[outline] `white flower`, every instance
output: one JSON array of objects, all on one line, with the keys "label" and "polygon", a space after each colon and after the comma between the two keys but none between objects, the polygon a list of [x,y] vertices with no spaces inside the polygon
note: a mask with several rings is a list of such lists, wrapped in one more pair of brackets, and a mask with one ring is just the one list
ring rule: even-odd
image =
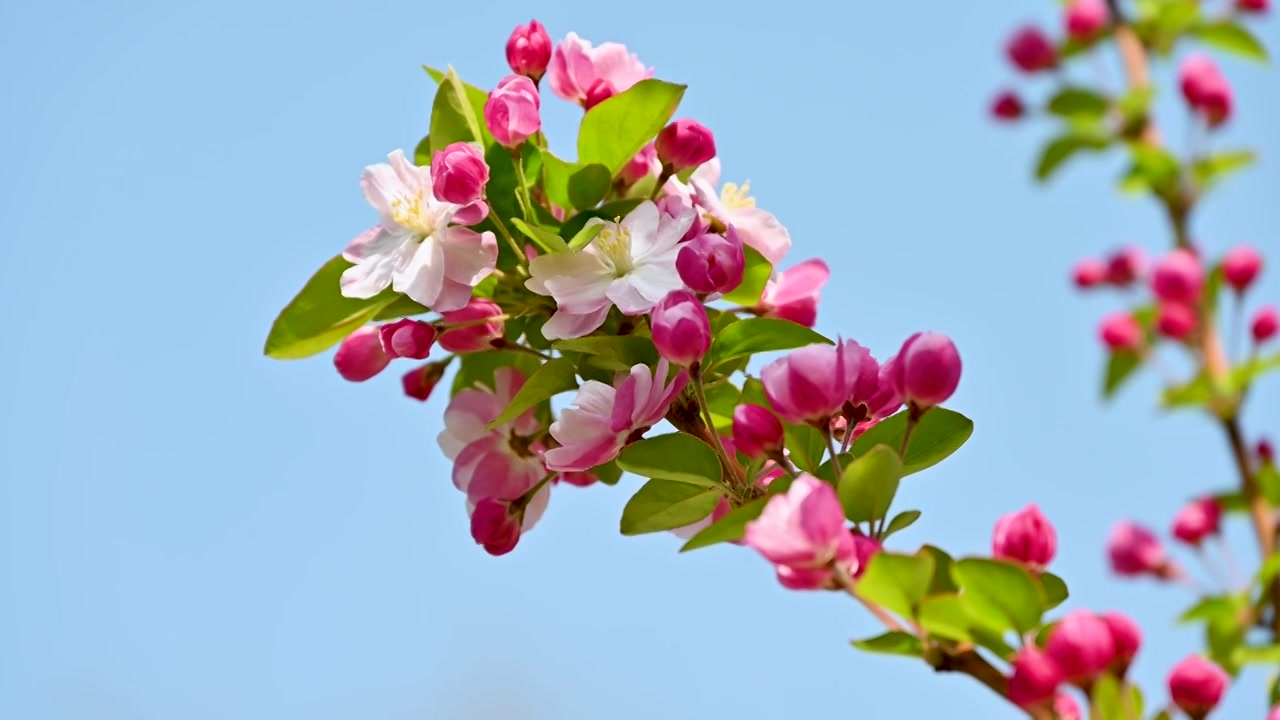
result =
[{"label": "white flower", "polygon": [[343,257],[356,265],[344,272],[341,279],[342,295],[353,298],[371,298],[389,286],[435,311],[444,312],[460,309],[470,300],[473,286],[493,272],[498,254],[496,239],[492,232],[478,233],[465,227],[448,226],[459,206],[437,200],[433,194],[430,167],[416,167],[408,161],[401,149],[388,155],[389,163],[366,167],[360,184],[367,200],[380,214],[380,224],[357,237],[344,250]]},{"label": "white flower", "polygon": [[706,213],[725,225],[734,227],[743,243],[758,250],[775,268],[792,246],[789,232],[772,213],[756,207],[755,199],[749,195],[750,182],[739,186],[733,183],[724,183],[718,195],[714,189],[722,173],[719,158],[713,158],[693,172],[687,185],[672,177],[664,188],[666,194],[680,197],[705,209]]},{"label": "white flower", "polygon": [[531,277],[525,284],[532,292],[553,297],[559,309],[542,329],[547,339],[577,338],[588,334],[601,326],[611,306],[617,306],[623,314],[636,315],[648,312],[669,293],[684,287],[675,265],[681,239],[696,217],[691,209],[674,218],[664,215],[652,201],[645,201],[620,221],[607,222],[593,218],[587,225],[603,224],[599,233],[582,251],[557,253],[536,257],[529,266]]}]

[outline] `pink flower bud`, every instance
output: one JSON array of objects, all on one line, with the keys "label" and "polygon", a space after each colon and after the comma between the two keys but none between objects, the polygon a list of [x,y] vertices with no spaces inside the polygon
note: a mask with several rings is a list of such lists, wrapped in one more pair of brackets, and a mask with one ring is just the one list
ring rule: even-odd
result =
[{"label": "pink flower bud", "polygon": [[1012,91],[1005,90],[999,93],[991,103],[991,115],[998,120],[1010,122],[1020,119],[1025,113],[1025,107],[1019,96]]},{"label": "pink flower bud", "polygon": [[1178,539],[1192,546],[1199,546],[1206,536],[1219,534],[1222,509],[1219,503],[1212,498],[1203,498],[1191,502],[1182,508],[1174,518],[1172,533]]},{"label": "pink flower bud", "polygon": [[1263,262],[1263,258],[1254,248],[1242,245],[1233,248],[1224,255],[1222,262],[1223,277],[1226,282],[1239,293],[1243,293],[1255,280],[1261,272]]},{"label": "pink flower bud", "polygon": [[743,245],[734,228],[730,227],[725,235],[708,233],[697,236],[682,246],[677,257],[676,267],[682,280],[690,289],[700,293],[727,293],[742,284],[745,262]]},{"label": "pink flower bud", "polygon": [[852,562],[855,558],[852,537],[846,528],[843,509],[832,485],[802,472],[786,492],[770,498],[759,518],[747,524],[744,539],[746,544],[756,550],[779,569],[779,578],[786,585],[795,589],[816,589],[829,573],[832,562]]},{"label": "pink flower bud", "polygon": [[543,76],[551,59],[552,42],[544,26],[536,19],[530,21],[528,25],[518,26],[512,31],[505,48],[507,61],[513,73],[528,77],[536,82]]},{"label": "pink flower bud", "polygon": [[1054,699],[1053,708],[1056,715],[1056,720],[1082,720],[1083,716],[1078,704],[1071,695],[1064,693],[1058,693]]},{"label": "pink flower bud", "polygon": [[1107,550],[1112,570],[1122,576],[1138,576],[1146,574],[1166,576],[1171,568],[1160,540],[1149,529],[1130,521],[1121,521],[1114,526],[1108,539]]},{"label": "pink flower bud", "polygon": [[1264,437],[1259,439],[1256,444],[1255,452],[1260,462],[1270,464],[1274,464],[1274,448],[1270,440]]},{"label": "pink flower bud", "polygon": [[1217,665],[1196,654],[1188,656],[1173,667],[1167,678],[1167,683],[1173,702],[1195,720],[1202,720],[1218,705],[1229,682],[1229,676]]},{"label": "pink flower bud", "polygon": [[1105,670],[1116,654],[1115,645],[1108,625],[1092,613],[1085,610],[1077,610],[1066,614],[1050,633],[1045,648],[1047,653],[1062,670],[1067,680],[1074,682],[1088,681]]},{"label": "pink flower bud", "polygon": [[593,473],[588,471],[562,472],[557,478],[558,482],[563,482],[578,487],[588,487],[598,482],[598,477]]},{"label": "pink flower bud", "polygon": [[674,171],[695,167],[708,161],[716,156],[714,136],[710,130],[694,120],[685,118],[672,122],[660,131],[655,142],[655,146],[659,160]]},{"label": "pink flower bud", "polygon": [[1020,70],[1026,73],[1033,73],[1051,69],[1057,66],[1057,53],[1053,42],[1038,28],[1031,26],[1026,26],[1017,30],[1006,45],[1006,53],[1011,62]]},{"label": "pink flower bud", "polygon": [[539,131],[541,127],[540,112],[540,98],[536,87],[530,79],[521,75],[510,75],[503,79],[494,90],[490,92],[484,108],[484,117],[486,125],[497,142],[505,147],[515,148],[524,143],[526,139]]},{"label": "pink flower bud", "polygon": [[1227,120],[1230,116],[1233,104],[1233,93],[1229,84],[1210,57],[1200,53],[1195,53],[1186,57],[1180,68],[1180,84],[1183,95],[1192,110],[1202,115],[1211,127],[1219,125]]},{"label": "pink flower bud", "polygon": [[881,542],[870,536],[857,532],[852,533],[854,552],[857,563],[857,569],[853,574],[854,579],[860,578],[865,572],[872,557],[884,550]]},{"label": "pink flower bud", "polygon": [[1018,652],[1012,662],[1012,673],[1009,679],[1007,693],[1009,700],[1020,707],[1027,708],[1049,700],[1054,697],[1064,678],[1063,672],[1047,653],[1032,645],[1028,645]]},{"label": "pink flower bud", "polygon": [[768,282],[759,304],[756,309],[763,316],[784,319],[812,328],[816,321],[817,306],[821,289],[829,279],[830,274],[828,266],[820,259],[809,259],[779,274],[772,280]]},{"label": "pink flower bud", "polygon": [[1110,632],[1115,650],[1114,656],[1110,664],[1110,668],[1112,672],[1122,677],[1138,652],[1142,641],[1142,635],[1140,627],[1128,616],[1120,612],[1112,611],[1099,616]]},{"label": "pink flower bud", "polygon": [[1180,303],[1170,302],[1162,302],[1159,306],[1156,322],[1156,329],[1162,336],[1174,340],[1187,340],[1196,329],[1198,320],[1195,311],[1191,308]]},{"label": "pink flower bud", "polygon": [[616,92],[612,85],[606,81],[601,80],[593,84],[586,94],[583,104],[584,110],[589,110],[600,103],[614,96]]},{"label": "pink flower bud", "polygon": [[456,141],[433,155],[431,163],[431,174],[434,196],[439,200],[466,206],[480,199],[490,176],[489,169],[480,150],[473,144]]},{"label": "pink flower bud", "polygon": [[342,341],[333,358],[334,364],[341,377],[352,382],[362,382],[374,377],[388,365],[391,359],[384,351],[377,326],[367,325],[358,329]]},{"label": "pink flower bud", "polygon": [[380,340],[384,351],[389,358],[426,359],[436,338],[436,329],[429,323],[405,318],[392,323],[382,325],[379,329]]},{"label": "pink flower bud", "polygon": [[486,498],[478,502],[471,516],[471,534],[476,543],[482,546],[491,555],[500,556],[511,552],[519,542],[521,531],[521,520],[510,512],[509,504],[498,499]]},{"label": "pink flower bud", "polygon": [[751,458],[762,459],[781,452],[784,441],[782,424],[770,411],[758,405],[750,404],[740,404],[735,408],[733,416],[733,442],[737,450]]},{"label": "pink flower bud", "polygon": [[1204,271],[1200,260],[1191,250],[1179,249],[1171,252],[1157,262],[1152,278],[1152,288],[1157,297],[1166,302],[1194,305],[1199,299],[1204,281]]},{"label": "pink flower bud", "polygon": [[1274,306],[1267,305],[1258,309],[1252,319],[1250,328],[1252,337],[1256,344],[1262,344],[1272,339],[1280,328],[1280,314]]},{"label": "pink flower bud", "polygon": [[816,344],[800,348],[764,367],[761,376],[767,398],[779,416],[786,421],[796,423],[824,423],[841,410],[851,391],[856,374],[855,350],[851,343],[841,342],[836,345]]},{"label": "pink flower bud", "polygon": [[1132,315],[1126,312],[1119,312],[1106,316],[1101,323],[1099,333],[1102,340],[1108,349],[1114,352],[1135,351],[1139,350],[1143,344],[1144,335],[1142,327]]},{"label": "pink flower bud", "polygon": [[473,298],[465,308],[443,314],[443,319],[446,329],[438,337],[438,344],[447,351],[455,353],[466,353],[479,352],[492,349],[492,342],[503,337],[504,323],[499,319],[503,314],[502,309],[492,301],[482,298]]},{"label": "pink flower bud", "polygon": [[649,176],[656,176],[662,169],[653,143],[648,143],[621,169],[620,176],[625,184],[631,185]]},{"label": "pink flower bud", "polygon": [[924,409],[938,405],[950,398],[958,386],[962,368],[961,360],[955,345],[947,336],[930,331],[912,335],[904,344],[896,357],[894,381],[895,388],[904,401],[919,408]]},{"label": "pink flower bud", "polygon": [[1270,711],[1266,717],[1266,720],[1280,720],[1280,705],[1275,705]]},{"label": "pink flower bud", "polygon": [[1055,557],[1057,538],[1055,529],[1035,504],[1030,504],[1021,510],[1002,516],[995,525],[993,536],[993,557],[1015,560],[1042,571]]},{"label": "pink flower bud", "polygon": [[1246,13],[1265,13],[1269,8],[1269,0],[1236,0],[1235,7],[1240,11]]},{"label": "pink flower bud", "polygon": [[1072,0],[1066,10],[1065,20],[1066,32],[1073,39],[1080,41],[1086,41],[1091,39],[1105,28],[1109,20],[1109,11],[1104,0]]},{"label": "pink flower bud", "polygon": [[440,361],[426,364],[404,374],[402,378],[402,383],[405,395],[411,398],[424,402],[429,398],[439,381],[443,375],[448,362]]},{"label": "pink flower bud", "polygon": [[1083,289],[1093,288],[1102,284],[1107,278],[1107,265],[1103,261],[1095,259],[1086,259],[1079,262],[1073,270],[1073,281],[1076,287]]},{"label": "pink flower bud", "polygon": [[1119,250],[1109,256],[1106,262],[1106,282],[1118,287],[1127,287],[1140,277],[1145,271],[1146,260],[1145,255],[1141,249],[1136,247],[1127,247]]},{"label": "pink flower bud", "polygon": [[687,367],[700,360],[710,347],[711,339],[710,323],[704,306],[693,293],[686,290],[678,290],[670,293],[652,309],[650,317],[650,324],[653,342],[661,356],[674,364]]}]

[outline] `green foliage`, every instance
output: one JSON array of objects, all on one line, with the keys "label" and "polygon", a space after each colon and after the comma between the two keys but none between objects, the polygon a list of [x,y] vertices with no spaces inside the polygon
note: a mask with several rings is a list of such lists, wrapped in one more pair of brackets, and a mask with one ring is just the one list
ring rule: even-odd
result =
[{"label": "green foliage", "polygon": [[455,142],[478,142],[487,147],[493,142],[483,122],[483,108],[487,95],[476,88],[468,89],[451,67],[443,75],[436,70],[424,67],[439,84],[432,106],[428,139],[428,150],[432,154]]},{"label": "green foliage", "polygon": [[856,640],[851,643],[856,648],[873,653],[895,655],[910,657],[920,657],[923,653],[923,647],[919,638],[910,633],[902,631],[890,631],[881,635],[863,640]]},{"label": "green foliage", "polygon": [[1046,572],[1041,574],[1036,578],[1040,587],[1043,607],[1046,612],[1058,606],[1070,596],[1067,585],[1059,576]]},{"label": "green foliage", "polygon": [[602,361],[599,366],[621,371],[625,371],[637,364],[651,365],[657,361],[658,357],[656,349],[649,338],[635,335],[617,336],[600,335],[552,342],[552,347],[563,352],[577,352],[592,356]]},{"label": "green foliage", "polygon": [[985,558],[966,558],[952,564],[952,576],[961,589],[960,598],[967,612],[972,619],[993,631],[1002,633],[1010,630],[1022,633],[1030,631],[1039,626],[1043,608],[1041,592],[1035,581],[1023,566],[1015,563]]},{"label": "green foliage", "polygon": [[[969,439],[973,431],[973,422],[962,414],[945,408],[935,407],[924,414],[913,429],[903,464],[903,475],[914,474],[937,464],[955,452]],[[900,448],[905,435],[909,412],[904,410],[880,422],[858,437],[850,447],[854,455],[861,456],[881,444],[895,449]]]},{"label": "green foliage", "polygon": [[620,530],[623,535],[635,535],[670,530],[688,525],[707,517],[714,509],[722,495],[720,489],[669,480],[654,479],[648,482],[627,502],[620,523]]},{"label": "green foliage", "polygon": [[716,336],[704,362],[709,367],[734,359],[771,351],[787,350],[819,343],[833,344],[830,340],[808,328],[790,321],[773,318],[749,318],[734,323]]},{"label": "green foliage", "polygon": [[1268,54],[1264,45],[1246,28],[1233,20],[1227,19],[1201,25],[1193,31],[1194,36],[1205,44],[1250,60],[1264,62],[1268,61]]},{"label": "green foliage", "polygon": [[1197,161],[1192,167],[1192,176],[1199,187],[1206,190],[1212,187],[1232,174],[1248,167],[1256,161],[1256,153],[1250,150],[1233,150],[1215,153]]},{"label": "green foliage", "polygon": [[501,367],[514,367],[527,377],[539,369],[540,361],[536,356],[506,351],[489,351],[481,353],[470,353],[459,356],[459,369],[454,378],[451,394],[456,395],[460,390],[480,385],[490,389],[494,389],[494,372]]},{"label": "green foliage", "polygon": [[1050,98],[1047,108],[1050,113],[1063,117],[1074,118],[1099,119],[1106,113],[1110,106],[1109,99],[1097,92],[1087,88],[1070,86],[1062,88]]},{"label": "green foliage", "polygon": [[614,459],[604,464],[592,468],[591,472],[595,475],[600,482],[606,485],[616,485],[620,479],[623,472]]},{"label": "green foliage", "polygon": [[1120,388],[1141,366],[1141,359],[1135,352],[1120,351],[1110,353],[1104,376],[1103,391],[1104,398],[1112,398]]},{"label": "green foliage", "polygon": [[899,482],[903,474],[902,464],[895,450],[887,446],[881,445],[857,458],[850,466],[846,467],[838,485],[838,493],[847,518],[854,523],[877,521],[885,516],[897,491]]},{"label": "green foliage", "polygon": [[758,304],[774,268],[763,255],[753,248],[744,245],[745,264],[742,283],[735,289],[724,295],[724,301],[730,303],[746,307],[752,307]]},{"label": "green foliage", "polygon": [[886,539],[893,534],[907,528],[915,523],[922,515],[921,511],[915,510],[907,510],[897,514],[891,519],[882,533],[882,539]]},{"label": "green foliage", "polygon": [[489,430],[512,421],[528,410],[558,394],[577,388],[575,369],[572,362],[565,358],[556,358],[546,362],[529,377],[503,412],[488,425]]},{"label": "green foliage", "polygon": [[664,127],[673,115],[683,96],[686,86],[646,78],[627,90],[600,103],[586,112],[581,122],[578,139],[579,162],[585,164],[600,163],[613,177]]},{"label": "green foliage", "polygon": [[312,276],[303,288],[279,314],[273,324],[265,343],[264,354],[275,359],[299,359],[315,355],[337,344],[354,331],[374,318],[378,313],[396,300],[400,295],[388,289],[372,298],[362,300],[344,297],[340,289],[340,276],[353,265],[339,255],[331,259]]},{"label": "green foliage", "polygon": [[931,594],[923,599],[919,607],[917,619],[921,626],[931,635],[955,641],[966,642],[972,641],[971,622],[958,594],[947,594]]},{"label": "green foliage", "polygon": [[744,538],[746,525],[758,518],[763,511],[769,498],[759,498],[732,510],[721,518],[689,539],[680,550],[684,552],[725,542],[734,542]]},{"label": "green foliage", "polygon": [[1037,181],[1048,181],[1069,159],[1082,152],[1096,152],[1106,149],[1110,144],[1110,139],[1099,132],[1082,129],[1072,129],[1045,145],[1037,162],[1035,174]]},{"label": "green foliage", "polygon": [[903,617],[913,617],[917,607],[928,591],[934,570],[934,560],[932,555],[905,555],[886,552],[881,552],[873,555],[857,585],[858,592],[863,598]]},{"label": "green foliage", "polygon": [[567,251],[568,247],[563,239],[558,235],[537,225],[531,225],[518,218],[511,218],[510,223],[528,238],[532,240],[546,253],[555,253]]},{"label": "green foliage", "polygon": [[918,551],[917,555],[927,555],[932,558],[934,565],[934,571],[930,583],[928,591],[930,595],[942,593],[955,593],[959,589],[954,580],[951,573],[951,567],[954,561],[950,555],[943,550],[935,546],[926,544]]},{"label": "green foliage", "polygon": [[706,395],[714,426],[717,431],[726,435],[731,434],[733,413],[739,401],[740,395],[739,389],[730,382],[724,381],[706,388]]},{"label": "green foliage", "polygon": [[619,467],[623,470],[644,477],[707,487],[719,487],[723,469],[714,450],[704,442],[693,436],[685,433],[672,433],[648,438],[624,447],[617,460]]},{"label": "green foliage", "polygon": [[821,433],[816,428],[806,425],[794,425],[789,423],[784,425],[784,437],[786,445],[790,452],[790,459],[797,467],[806,472],[817,475],[820,468],[825,450],[825,441]]}]

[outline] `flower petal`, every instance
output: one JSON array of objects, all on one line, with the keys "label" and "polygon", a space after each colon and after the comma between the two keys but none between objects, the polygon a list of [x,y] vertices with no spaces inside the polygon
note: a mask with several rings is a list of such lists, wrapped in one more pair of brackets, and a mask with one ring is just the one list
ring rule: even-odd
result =
[{"label": "flower petal", "polygon": [[606,303],[599,309],[584,313],[572,313],[562,309],[557,311],[544,325],[542,329],[543,336],[549,340],[579,338],[591,333],[603,324],[611,307]]},{"label": "flower petal", "polygon": [[444,278],[444,250],[438,238],[431,236],[422,241],[402,269],[393,274],[393,289],[428,307],[433,309],[442,289]]}]

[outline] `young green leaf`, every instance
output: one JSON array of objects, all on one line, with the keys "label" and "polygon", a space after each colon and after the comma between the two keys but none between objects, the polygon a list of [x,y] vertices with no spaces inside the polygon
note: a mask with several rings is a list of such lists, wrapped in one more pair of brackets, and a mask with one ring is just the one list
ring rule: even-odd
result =
[{"label": "young green leaf", "polygon": [[884,552],[873,555],[857,585],[858,592],[863,598],[903,617],[913,617],[916,607],[925,596],[930,584],[934,568],[932,555],[904,555]]},{"label": "young green leaf", "polygon": [[1233,20],[1222,20],[1222,21],[1204,24],[1195,29],[1192,33],[1205,44],[1247,59],[1263,62],[1268,61],[1268,54],[1265,46],[1246,28]]},{"label": "young green leaf", "polygon": [[1198,185],[1205,188],[1209,187],[1224,179],[1231,174],[1249,166],[1256,160],[1256,154],[1250,150],[1236,150],[1215,153],[1195,163],[1192,168],[1193,175]]},{"label": "young green leaf", "polygon": [[916,522],[922,515],[921,511],[915,510],[908,510],[896,514],[889,522],[882,534],[883,538],[887,538],[893,534],[910,526]]},{"label": "young green leaf", "polygon": [[830,340],[803,325],[775,318],[749,318],[731,324],[715,338],[703,364],[708,367],[736,358],[766,352],[791,349],[819,343],[833,344]]},{"label": "young green leaf", "polygon": [[487,426],[489,430],[512,421],[528,410],[558,394],[578,388],[573,363],[565,358],[555,358],[546,362],[525,382],[506,409]]},{"label": "young green leaf", "polygon": [[595,207],[608,193],[611,187],[612,176],[609,169],[599,163],[591,163],[583,166],[575,171],[569,176],[567,190],[573,209],[584,210]]},{"label": "young green leaf", "polygon": [[806,425],[794,425],[789,423],[784,425],[784,439],[787,447],[790,451],[790,459],[799,469],[817,476],[825,449],[825,441],[822,435],[816,428]]},{"label": "young green leaf", "polygon": [[1081,87],[1065,87],[1057,92],[1049,101],[1048,106],[1049,112],[1062,117],[1072,117],[1101,118],[1107,111],[1110,105],[1108,98],[1092,90]]},{"label": "young green leaf", "polygon": [[264,347],[265,355],[277,359],[299,359],[315,355],[335,345],[357,329],[371,320],[384,308],[401,296],[388,289],[370,299],[345,298],[340,291],[340,275],[353,265],[340,255],[331,259],[312,276],[303,288],[278,315],[273,324]]},{"label": "young green leaf", "polygon": [[622,471],[618,466],[615,459],[595,467],[591,471],[601,483],[612,486],[618,483],[622,475]]},{"label": "young green leaf", "polygon": [[890,631],[881,635],[863,640],[856,640],[851,643],[854,647],[872,653],[896,655],[910,657],[920,657],[923,653],[923,647],[919,638],[910,633],[902,631]]},{"label": "young green leaf", "polygon": [[879,520],[886,514],[897,491],[903,472],[902,464],[895,450],[887,446],[881,445],[858,457],[853,464],[845,468],[838,486],[838,493],[848,519],[854,523]]},{"label": "young green leaf", "polygon": [[930,595],[942,593],[956,593],[959,589],[951,575],[951,567],[954,561],[951,556],[941,549],[935,546],[926,544],[921,547],[917,555],[929,555],[934,561],[934,571],[928,591]]},{"label": "young green leaf", "polygon": [[582,164],[599,163],[605,166],[612,177],[664,127],[673,115],[687,87],[654,79],[645,79],[619,94],[607,99],[588,110],[581,121],[578,139],[578,158]]},{"label": "young green leaf", "polygon": [[443,75],[433,101],[430,122],[428,149],[432,154],[455,142],[478,142],[487,145],[492,142],[480,119],[483,115],[483,100],[478,111],[464,85],[453,69],[449,68]]},{"label": "young green leaf", "polygon": [[635,535],[670,530],[688,525],[707,517],[714,509],[723,494],[719,489],[666,480],[654,479],[646,483],[628,502],[624,509],[620,524],[622,535]]},{"label": "young green leaf", "polygon": [[568,241],[567,245],[570,250],[578,250],[589,244],[600,232],[605,227],[604,224],[596,223],[598,224],[585,225],[572,236]]},{"label": "young green leaf", "polygon": [[1136,353],[1123,351],[1109,353],[1103,386],[1103,397],[1108,399],[1115,395],[1119,388],[1141,367],[1141,359]]},{"label": "young green leaf", "polygon": [[960,597],[970,617],[994,631],[1002,632],[1012,630],[1022,633],[1035,629],[1039,625],[1043,609],[1043,603],[1038,586],[1024,567],[1011,562],[981,558],[965,558],[952,564],[952,576],[961,589]]},{"label": "young green leaf", "polygon": [[917,617],[921,626],[932,635],[951,640],[963,642],[973,641],[970,631],[971,623],[959,597],[953,593],[926,596],[920,603]]},{"label": "young green leaf", "polygon": [[744,537],[747,524],[760,516],[769,498],[759,498],[730,511],[717,521],[696,534],[681,548],[680,552],[685,552],[720,543],[738,541]]},{"label": "young green leaf", "polygon": [[462,390],[480,385],[492,389],[494,388],[494,374],[497,369],[504,367],[513,367],[527,377],[539,369],[541,363],[536,356],[506,351],[490,351],[486,352],[464,354],[459,356],[459,369],[454,378],[451,394],[455,395]]},{"label": "young green leaf", "polygon": [[723,469],[714,450],[704,442],[693,436],[685,433],[672,433],[648,438],[631,444],[623,449],[617,460],[619,467],[628,472],[644,477],[707,487],[719,487]]},{"label": "young green leaf", "polygon": [[578,352],[603,358],[613,362],[616,369],[627,370],[637,364],[654,364],[659,356],[650,338],[633,335],[621,336],[607,336],[601,335],[565,340],[557,340],[551,346],[560,351]]},{"label": "young green leaf", "polygon": [[1090,151],[1095,152],[1105,149],[1110,145],[1109,139],[1103,136],[1091,133],[1071,133],[1057,138],[1046,145],[1043,149],[1036,168],[1036,178],[1040,181],[1046,181],[1067,161],[1080,152]]},{"label": "young green leaf", "polygon": [[757,250],[748,246],[744,246],[745,263],[742,283],[735,289],[726,294],[723,298],[726,302],[745,307],[752,307],[758,304],[768,281],[772,275],[773,267]]},{"label": "young green leaf", "polygon": [[1066,584],[1059,576],[1046,572],[1040,574],[1038,578],[1044,610],[1048,611],[1058,606],[1069,597],[1069,592]]},{"label": "young green leaf", "polygon": [[[937,406],[925,413],[917,423],[912,433],[903,465],[904,476],[913,474],[933,466],[948,457],[961,447],[973,433],[973,422],[962,414]],[[908,411],[903,411],[878,423],[865,432],[852,444],[851,451],[859,457],[881,444],[896,449],[901,447],[908,419]]]},{"label": "young green leaf", "polygon": [[510,222],[519,230],[547,253],[555,253],[567,251],[568,247],[565,242],[559,235],[540,227],[529,224],[518,218],[510,218]]}]

